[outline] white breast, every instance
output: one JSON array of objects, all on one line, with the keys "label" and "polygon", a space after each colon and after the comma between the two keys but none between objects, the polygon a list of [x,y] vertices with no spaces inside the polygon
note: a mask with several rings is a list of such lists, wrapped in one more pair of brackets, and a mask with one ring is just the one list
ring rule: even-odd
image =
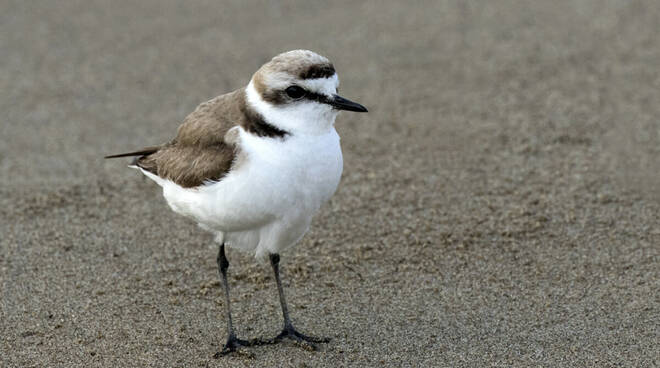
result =
[{"label": "white breast", "polygon": [[183,188],[170,181],[160,180],[166,200],[173,210],[197,221],[202,227],[218,234],[219,239],[231,246],[250,251],[255,251],[258,258],[270,253],[278,253],[297,242],[307,230],[313,216],[319,209],[335,192],[342,173],[342,157],[338,135],[334,129],[323,135],[288,136],[284,139],[257,137],[240,129],[239,142],[241,153],[247,156],[228,175],[218,182],[191,189]]}]

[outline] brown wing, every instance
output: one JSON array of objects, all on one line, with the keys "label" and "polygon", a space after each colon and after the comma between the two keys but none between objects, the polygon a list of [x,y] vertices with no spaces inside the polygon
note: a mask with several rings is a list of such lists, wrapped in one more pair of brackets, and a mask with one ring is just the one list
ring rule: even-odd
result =
[{"label": "brown wing", "polygon": [[171,180],[181,186],[187,188],[199,186],[209,181],[218,181],[230,170],[235,156],[235,151],[234,147],[220,141],[217,145],[201,147],[197,146],[183,145],[175,143],[166,145],[153,154],[140,157],[134,164],[161,177]]},{"label": "brown wing", "polygon": [[227,132],[238,124],[246,131],[259,137],[284,138],[289,134],[269,124],[256,112],[246,104],[244,89],[240,89],[201,104],[187,117],[179,128],[176,138],[170,142],[158,147],[153,147],[127,154],[114,155],[108,157],[140,156],[132,163],[163,178],[171,180],[183,187],[195,187],[210,181],[218,181],[229,172],[235,159],[237,149],[231,139],[227,140]]},{"label": "brown wing", "polygon": [[244,90],[239,90],[222,95],[200,105],[187,117],[179,128],[176,138],[152,154],[140,157],[135,164],[140,167],[187,188],[199,186],[209,181],[218,181],[228,173],[236,155],[236,148],[231,142],[227,142],[225,138],[229,129],[241,123],[244,117],[241,107],[244,102]]},{"label": "brown wing", "polygon": [[239,103],[244,103],[244,90],[238,90],[215,98],[200,105],[187,117],[179,128],[176,138],[170,142],[158,147],[153,147],[130,153],[107,156],[107,158],[130,156],[138,156],[133,163],[139,167],[166,179],[171,180],[181,186],[187,188],[199,186],[209,181],[218,181],[231,169],[236,153],[236,149],[233,143],[225,141],[225,137],[229,129],[241,123],[245,118]]}]

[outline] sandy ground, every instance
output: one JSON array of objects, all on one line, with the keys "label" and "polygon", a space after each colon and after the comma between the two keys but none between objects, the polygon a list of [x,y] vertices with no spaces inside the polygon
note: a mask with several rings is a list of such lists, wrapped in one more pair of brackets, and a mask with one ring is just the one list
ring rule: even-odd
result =
[{"label": "sandy ground", "polygon": [[[475,3],[439,1],[406,5],[402,2],[266,2],[138,1],[2,1],[0,7],[0,365],[4,367],[62,367],[419,366],[541,366],[648,367],[660,365],[660,68],[660,8],[657,1],[492,1]],[[370,114],[342,114],[337,122],[345,157],[344,177],[338,191],[296,250],[283,256],[283,276],[295,323],[305,332],[333,338],[320,352],[310,352],[290,343],[252,349],[253,357],[211,358],[226,338],[223,300],[215,264],[216,246],[209,235],[168,209],[156,185],[125,167],[127,160],[103,161],[102,156],[169,140],[181,120],[202,101],[244,85],[257,68],[276,53],[295,48],[310,48],[331,58],[340,73],[342,94],[368,106]],[[234,315],[240,337],[273,336],[280,328],[279,306],[271,270],[247,255],[229,251]]]}]

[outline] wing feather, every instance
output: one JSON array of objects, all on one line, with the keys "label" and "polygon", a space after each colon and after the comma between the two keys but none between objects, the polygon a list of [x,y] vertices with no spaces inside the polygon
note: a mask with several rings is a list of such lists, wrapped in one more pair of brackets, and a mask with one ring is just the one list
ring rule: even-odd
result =
[{"label": "wing feather", "polygon": [[181,186],[188,188],[200,186],[210,181],[219,181],[230,171],[235,158],[237,149],[233,142],[227,142],[225,137],[230,129],[241,124],[245,120],[244,109],[241,108],[244,103],[244,90],[239,90],[220,96],[201,104],[190,114],[185,118],[183,124],[179,127],[177,135],[172,141],[160,146],[146,148],[138,151],[107,156],[106,158],[137,156],[133,164],[162,178],[171,180]]}]

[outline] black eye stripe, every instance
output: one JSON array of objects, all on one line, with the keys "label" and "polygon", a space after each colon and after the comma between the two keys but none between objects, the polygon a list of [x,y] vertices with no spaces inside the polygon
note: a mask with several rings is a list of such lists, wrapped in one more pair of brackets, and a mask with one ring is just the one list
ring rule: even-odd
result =
[{"label": "black eye stripe", "polygon": [[329,101],[328,97],[325,95],[313,92],[307,92],[305,99],[318,102],[321,103],[328,103]]},{"label": "black eye stripe", "polygon": [[326,104],[330,102],[329,97],[323,94],[312,92],[299,86],[294,85],[287,88],[283,91],[283,95],[285,95],[295,100],[306,100],[313,101]]}]

